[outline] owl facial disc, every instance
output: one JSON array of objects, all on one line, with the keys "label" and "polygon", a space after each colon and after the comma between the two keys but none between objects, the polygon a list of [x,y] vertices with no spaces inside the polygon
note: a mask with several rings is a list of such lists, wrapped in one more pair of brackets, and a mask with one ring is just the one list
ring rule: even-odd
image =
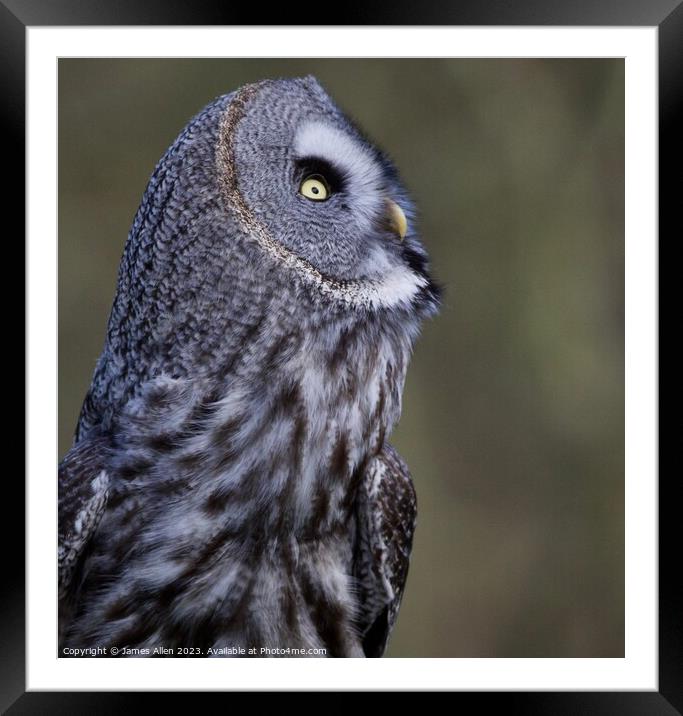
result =
[{"label": "owl facial disc", "polygon": [[266,81],[244,87],[233,94],[221,121],[217,151],[217,171],[228,205],[244,229],[277,263],[333,300],[341,300],[344,304],[377,308],[411,304],[437,294],[427,270],[427,255],[413,228],[411,203],[394,167],[385,154],[369,143],[357,127],[343,114],[313,77],[301,79]]}]

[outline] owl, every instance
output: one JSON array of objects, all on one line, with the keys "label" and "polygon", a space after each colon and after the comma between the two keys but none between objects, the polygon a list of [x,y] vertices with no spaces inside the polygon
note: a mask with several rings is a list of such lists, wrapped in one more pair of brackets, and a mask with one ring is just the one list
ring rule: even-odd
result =
[{"label": "owl", "polygon": [[73,446],[60,464],[58,558],[60,655],[76,655],[100,646],[108,655],[377,657],[384,653],[406,582],[416,516],[416,497],[406,464],[387,441],[399,417],[407,364],[423,320],[437,313],[441,292],[429,274],[428,257],[416,233],[413,207],[393,165],[339,109],[314,77],[261,81],[215,99],[188,124],[154,169],[127,239],[103,349],[80,414]]}]

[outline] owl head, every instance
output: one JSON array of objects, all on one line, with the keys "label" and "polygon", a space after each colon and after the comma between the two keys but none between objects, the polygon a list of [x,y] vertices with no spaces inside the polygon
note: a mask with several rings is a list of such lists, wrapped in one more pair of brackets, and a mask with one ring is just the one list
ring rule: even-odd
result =
[{"label": "owl head", "polygon": [[299,79],[267,81],[245,87],[232,97],[220,124],[216,167],[229,205],[235,208],[248,229],[274,254],[334,296],[379,304],[410,300],[416,295],[436,301],[436,289],[426,273],[427,256],[416,234],[413,207],[388,156],[375,147],[341,111],[313,76]]},{"label": "owl head", "polygon": [[303,78],[260,81],[216,99],[189,123],[160,161],[150,181],[130,233],[119,278],[119,294],[127,294],[133,303],[146,300],[146,295],[134,296],[136,285],[153,282],[168,285],[171,296],[184,286],[188,297],[201,292],[204,303],[210,302],[207,292],[215,288],[213,299],[221,299],[219,282],[229,263],[237,264],[241,253],[255,247],[257,256],[278,267],[285,283],[305,285],[325,300],[347,308],[420,307],[430,313],[438,306],[439,290],[428,274],[428,257],[418,237],[414,211],[394,165],[337,106],[313,76]]}]

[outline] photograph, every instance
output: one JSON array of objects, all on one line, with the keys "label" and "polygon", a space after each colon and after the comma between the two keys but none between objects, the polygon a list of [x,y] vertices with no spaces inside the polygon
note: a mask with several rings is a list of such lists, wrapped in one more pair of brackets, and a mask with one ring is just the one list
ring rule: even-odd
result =
[{"label": "photograph", "polygon": [[356,657],[443,658],[625,658],[625,59],[615,58],[61,57],[57,62],[57,388],[58,658]]}]

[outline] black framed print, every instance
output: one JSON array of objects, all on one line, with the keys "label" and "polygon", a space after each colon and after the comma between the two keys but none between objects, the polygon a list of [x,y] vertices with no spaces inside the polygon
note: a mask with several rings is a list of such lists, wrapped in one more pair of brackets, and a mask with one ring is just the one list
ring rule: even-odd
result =
[{"label": "black framed print", "polygon": [[526,713],[678,713],[681,709],[680,593],[673,587],[673,487],[658,472],[658,219],[675,207],[669,183],[659,178],[677,159],[669,145],[680,103],[682,9],[672,2],[636,8],[437,7],[359,15],[344,26],[256,25],[210,5],[151,7],[3,2],[0,6],[8,158],[26,178],[26,547],[5,587],[3,705],[8,713],[122,711],[132,692],[265,691],[444,691]]}]

